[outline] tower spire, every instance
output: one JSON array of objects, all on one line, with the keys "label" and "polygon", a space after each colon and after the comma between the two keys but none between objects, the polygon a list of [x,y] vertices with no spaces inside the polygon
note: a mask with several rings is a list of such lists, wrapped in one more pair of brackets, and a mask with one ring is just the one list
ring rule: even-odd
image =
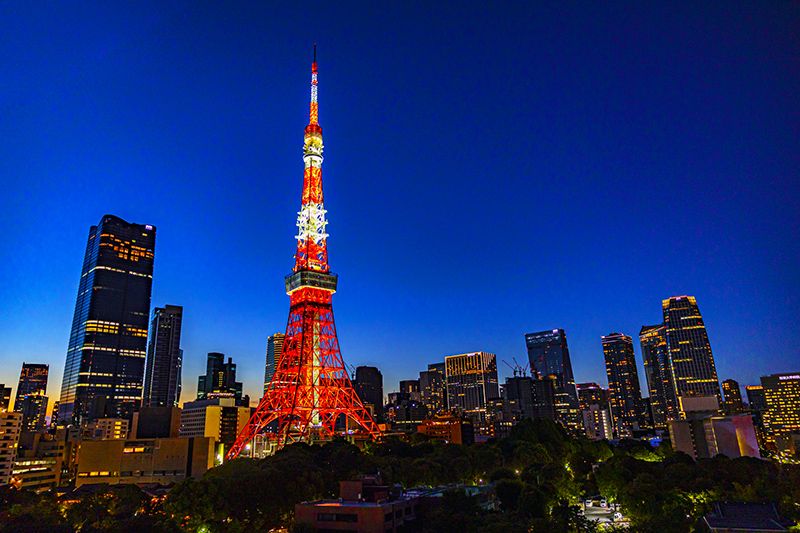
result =
[{"label": "tower spire", "polygon": [[317,89],[318,81],[317,77],[318,73],[317,61],[316,54],[317,56],[316,44],[313,45],[313,58],[311,70],[311,88],[310,109],[309,126],[318,125],[318,106],[317,97],[318,87]]}]

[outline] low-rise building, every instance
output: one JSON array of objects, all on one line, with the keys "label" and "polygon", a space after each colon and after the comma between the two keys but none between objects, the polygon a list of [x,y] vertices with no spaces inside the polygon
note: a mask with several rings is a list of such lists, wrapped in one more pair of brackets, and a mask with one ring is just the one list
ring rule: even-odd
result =
[{"label": "low-rise building", "polygon": [[170,484],[192,477],[198,478],[214,465],[215,457],[215,442],[213,438],[205,437],[168,438],[125,440],[120,439],[104,440],[89,440],[81,442],[78,457],[76,485],[104,483],[113,484],[143,483]]},{"label": "low-rise building", "polygon": [[786,519],[779,515],[773,503],[720,503],[713,503],[713,510],[708,514],[704,516],[704,522],[710,532],[717,533],[759,532],[764,533],[788,531],[795,524],[790,520]]},{"label": "low-rise building", "polygon": [[446,413],[421,422],[417,427],[417,432],[427,436],[435,440],[440,440],[446,443],[459,444],[472,444],[474,441],[474,432],[472,422],[468,419],[451,414]]},{"label": "low-rise building", "polygon": [[87,439],[128,439],[130,423],[126,418],[98,418],[88,424],[85,428],[83,437]]},{"label": "low-rise building", "polygon": [[668,422],[671,443],[674,450],[683,452],[695,458],[708,458],[723,455],[730,458],[745,457],[752,457],[761,458],[752,418],[749,414],[732,416],[714,416],[684,420],[673,420]]},{"label": "low-rise building", "polygon": [[14,461],[10,483],[19,490],[29,490],[35,492],[43,492],[58,486],[61,478],[61,472],[62,464],[60,460],[55,458],[25,457],[21,457]]},{"label": "low-rise building", "polygon": [[236,404],[237,400],[232,397],[219,397],[187,402],[183,405],[181,414],[180,437],[211,437],[216,441],[218,449],[216,455],[224,457],[251,416],[252,408]]},{"label": "low-rise building", "polygon": [[357,481],[340,481],[340,499],[319,500],[295,504],[295,523],[311,526],[318,531],[345,531],[361,533],[379,533],[404,531],[408,525],[416,520],[420,496],[404,494],[400,488],[382,485],[379,477],[366,477]]}]

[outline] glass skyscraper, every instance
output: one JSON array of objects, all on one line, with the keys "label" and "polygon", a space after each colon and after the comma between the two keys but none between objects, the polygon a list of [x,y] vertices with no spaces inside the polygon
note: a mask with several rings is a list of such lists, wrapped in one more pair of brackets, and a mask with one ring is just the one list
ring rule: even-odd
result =
[{"label": "glass skyscraper", "polygon": [[275,372],[276,365],[280,358],[282,353],[285,334],[277,332],[268,337],[265,364],[264,391],[265,393],[269,385]]},{"label": "glass skyscraper", "polygon": [[609,403],[612,415],[614,430],[618,438],[632,437],[634,431],[643,429],[642,410],[642,400],[637,368],[634,353],[632,338],[621,333],[611,333],[601,338],[609,387]]},{"label": "glass skyscraper", "polygon": [[713,396],[717,398],[718,405],[722,405],[720,391],[720,386],[706,329],[695,298],[691,296],[678,296],[668,298],[662,301],[662,306],[671,373],[676,397]]},{"label": "glass skyscraper", "polygon": [[564,426],[579,431],[582,425],[578,400],[567,342],[566,333],[562,328],[526,334],[525,339],[531,371],[535,377],[542,378],[553,377],[555,387],[555,408],[558,419]]},{"label": "glass skyscraper", "polygon": [[114,215],[104,215],[97,226],[90,228],[82,269],[63,378],[58,418],[62,423],[79,423],[101,417],[130,417],[141,402],[146,354],[156,231],[154,226],[129,223]]},{"label": "glass skyscraper", "polygon": [[678,418],[678,406],[670,369],[669,354],[667,349],[666,332],[664,325],[642,326],[639,337],[650,400],[650,407],[654,426],[658,429],[666,429],[668,421]]},{"label": "glass skyscraper", "polygon": [[183,351],[180,347],[183,310],[182,306],[167,305],[163,308],[155,308],[150,326],[150,333],[147,356],[143,404],[149,407],[170,407],[178,405],[181,392],[181,375],[183,355]]}]

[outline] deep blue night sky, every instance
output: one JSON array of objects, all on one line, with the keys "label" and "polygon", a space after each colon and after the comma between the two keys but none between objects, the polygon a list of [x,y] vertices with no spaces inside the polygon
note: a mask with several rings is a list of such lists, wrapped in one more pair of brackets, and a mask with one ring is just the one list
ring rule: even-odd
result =
[{"label": "deep blue night sky", "polygon": [[266,335],[285,328],[288,306],[282,278],[291,268],[302,175],[302,131],[306,122],[311,43],[319,43],[321,120],[326,146],[324,173],[331,265],[341,278],[334,305],[344,359],[352,365],[375,364],[384,371],[385,392],[447,354],[476,350],[496,352],[499,360],[524,359],[524,332],[562,327],[567,330],[577,380],[606,382],[599,336],[617,330],[636,337],[641,325],[661,321],[660,299],[681,293],[698,296],[721,377],[754,384],[761,374],[800,370],[800,97],[800,4],[793,2],[504,3],[493,8],[465,3],[297,4],[304,9],[241,3],[163,2],[34,3],[21,1],[0,3],[0,221],[4,229],[0,247],[0,382],[16,384],[22,361],[51,363],[50,397],[57,400],[87,231],[105,212],[158,227],[153,305],[184,305],[184,399],[193,394],[208,351],[223,351],[238,362],[246,393],[260,394]]}]

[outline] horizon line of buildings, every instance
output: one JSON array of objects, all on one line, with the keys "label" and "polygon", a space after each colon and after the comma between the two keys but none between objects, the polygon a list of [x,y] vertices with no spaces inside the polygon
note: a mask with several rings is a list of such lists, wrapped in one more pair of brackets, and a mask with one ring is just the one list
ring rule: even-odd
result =
[{"label": "horizon line of buildings", "polygon": [[[674,445],[696,457],[731,451],[732,442],[739,442],[742,454],[757,454],[759,447],[793,454],[800,446],[800,375],[789,373],[762,377],[760,385],[746,387],[749,409],[745,407],[738,383],[726,379],[721,388],[705,326],[694,296],[674,296],[662,301],[663,323],[643,326],[639,333],[648,397],[642,395],[632,337],[615,331],[600,338],[609,389],[593,383],[575,383],[565,330],[559,328],[524,334],[528,363],[514,368],[512,376],[499,383],[496,354],[482,351],[448,355],[419,372],[418,378],[400,381],[398,390],[383,396],[383,376],[377,367],[359,366],[353,372],[354,389],[386,433],[420,432],[450,442],[472,442],[505,435],[518,422],[528,417],[553,419],[570,432],[600,439],[640,438],[669,432]],[[179,406],[184,355],[181,345],[183,306],[151,307],[156,227],[131,223],[106,214],[89,231],[67,351],[60,397],[54,404],[49,429],[46,425],[48,364],[23,363],[14,406],[10,411],[11,388],[0,384],[0,485],[14,479],[23,484],[36,478],[42,487],[58,476],[41,474],[44,465],[74,479],[97,482],[123,478],[150,479],[159,471],[174,472],[165,479],[200,471],[192,468],[145,471],[82,470],[70,443],[98,440],[207,438],[197,449],[208,449],[208,465],[218,464],[251,415],[250,399],[236,380],[236,364],[220,352],[208,352],[206,371],[198,380],[196,399]],[[264,386],[266,390],[282,352],[284,333],[269,335],[265,353]],[[131,445],[119,453],[154,453],[152,445]],[[725,448],[713,439],[726,432],[735,436]],[[57,468],[53,457],[63,454]],[[759,440],[753,445],[752,432]]]}]

